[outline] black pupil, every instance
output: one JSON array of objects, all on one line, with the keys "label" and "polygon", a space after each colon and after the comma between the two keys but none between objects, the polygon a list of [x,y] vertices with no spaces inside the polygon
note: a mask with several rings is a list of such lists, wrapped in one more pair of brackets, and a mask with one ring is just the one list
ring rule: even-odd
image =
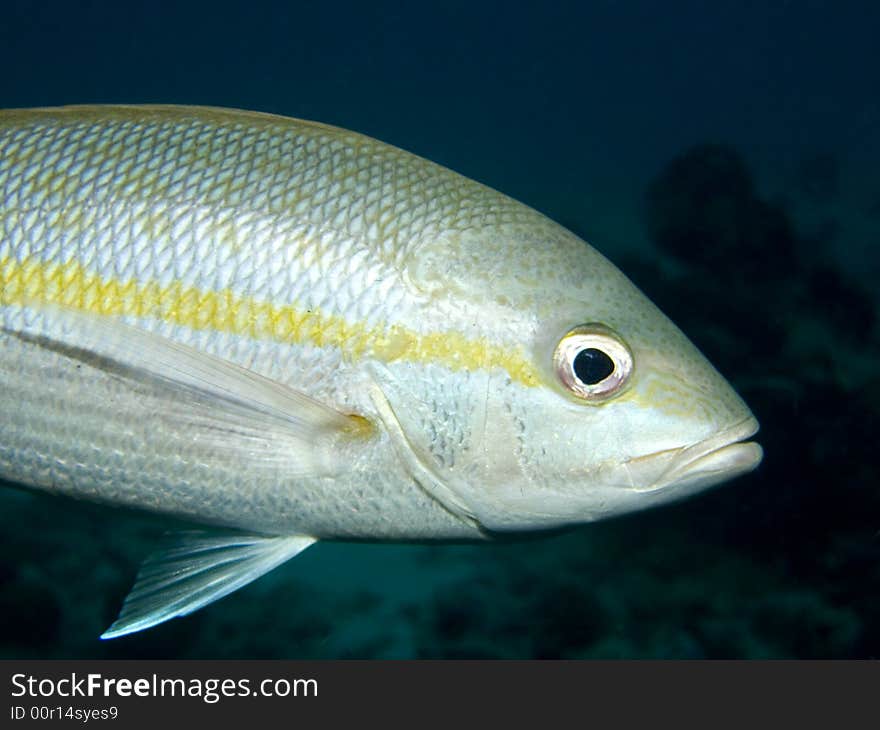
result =
[{"label": "black pupil", "polygon": [[614,371],[614,364],[610,357],[602,351],[594,348],[588,348],[580,351],[574,359],[573,365],[574,373],[581,382],[587,385],[594,385],[606,379]]}]

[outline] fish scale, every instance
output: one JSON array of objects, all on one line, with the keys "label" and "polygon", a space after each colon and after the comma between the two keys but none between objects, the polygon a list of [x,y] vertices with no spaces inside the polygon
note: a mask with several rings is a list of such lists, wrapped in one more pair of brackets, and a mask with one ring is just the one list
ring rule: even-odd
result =
[{"label": "fish scale", "polygon": [[[746,405],[681,332],[608,261],[573,234],[506,196],[409,153],[360,135],[312,122],[234,110],[152,106],[0,111],[0,478],[58,494],[157,512],[206,525],[148,559],[107,639],[192,612],[237,589],[321,539],[486,539],[504,533],[572,525],[680,499],[757,465],[761,448],[744,440],[758,428]],[[585,331],[611,364],[608,396],[571,388],[575,365],[560,358]]]},{"label": "fish scale", "polygon": [[[200,146],[196,143],[207,127],[169,116],[164,127],[154,121],[139,123],[122,113],[119,123],[97,120],[91,125],[77,113],[60,113],[60,119],[71,119],[71,125],[34,124],[29,136],[14,128],[8,143],[4,142],[0,173],[4,190],[18,177],[21,183],[3,205],[5,234],[0,259],[80,262],[87,270],[124,282],[182,282],[206,286],[207,290],[276,297],[283,291],[289,301],[312,298],[305,304],[332,311],[374,312],[378,307],[369,301],[371,287],[358,287],[350,271],[345,271],[348,242],[339,243],[339,236],[303,238],[308,226],[301,221],[261,217],[261,209],[277,208],[296,197],[307,197],[310,181],[318,197],[332,186],[319,184],[324,163],[304,165],[305,191],[286,178],[283,191],[270,192],[282,174],[258,175],[261,163],[247,157],[248,142],[262,135],[264,147],[254,147],[257,155],[308,149],[308,142],[297,145],[289,135],[279,145],[263,131],[242,138],[237,123],[219,134],[209,128],[208,157],[196,158],[188,176],[178,156],[170,154],[179,129],[179,152],[184,155]],[[315,249],[309,265],[271,275],[270,264],[279,248],[290,250],[288,261],[303,247]],[[142,215],[151,200],[173,211],[167,217],[154,210],[154,219],[164,219],[169,238],[164,246],[142,234],[150,227]],[[239,240],[251,242],[247,249],[205,244],[207,228],[233,227]],[[205,344],[208,351],[223,356],[240,356],[229,345],[229,336],[215,333]],[[221,517],[210,513],[210,500],[205,499],[198,510],[189,510],[181,515],[197,519]],[[249,527],[252,521],[267,529],[266,520],[231,519],[228,514],[218,521]],[[172,335],[184,342],[196,342],[193,332],[177,327]],[[35,212],[19,226],[7,223],[23,209]],[[210,176],[211,161],[223,159],[218,185]],[[453,534],[470,533],[447,516],[443,521]],[[292,344],[284,360],[290,365],[296,362],[299,343]],[[239,199],[248,201],[248,216],[233,209]],[[142,485],[127,500],[134,505],[147,490]],[[244,165],[251,172],[244,177],[233,172],[235,164]],[[417,488],[413,491],[414,507],[427,499]],[[72,159],[78,175],[61,174]],[[122,160],[122,175],[111,185],[118,160]],[[327,286],[327,276],[337,276],[338,286]],[[280,499],[265,511],[277,514]],[[210,153],[214,149],[228,153],[220,159]],[[157,466],[143,463],[138,469],[152,471]],[[14,479],[18,473],[11,465],[5,471]],[[39,428],[57,432],[54,424],[47,423]],[[145,117],[164,117],[161,112],[146,112]],[[196,208],[182,204],[186,200],[199,201]],[[90,145],[91,156],[77,145]],[[300,139],[310,126],[296,130]],[[161,331],[162,322],[146,325]],[[300,509],[298,517],[307,518],[308,511]],[[250,357],[249,366],[262,367]],[[53,226],[52,215],[63,219]],[[163,182],[161,170],[171,172]],[[134,201],[127,194],[137,188]],[[113,198],[114,185],[122,192]],[[169,161],[178,166],[167,171]],[[235,187],[230,181],[245,180]],[[335,297],[340,290],[349,296]]]}]

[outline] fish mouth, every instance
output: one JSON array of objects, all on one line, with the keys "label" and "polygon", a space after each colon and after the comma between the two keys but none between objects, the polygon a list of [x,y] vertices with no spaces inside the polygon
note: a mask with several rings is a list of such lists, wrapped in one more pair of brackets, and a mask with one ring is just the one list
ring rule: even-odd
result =
[{"label": "fish mouth", "polygon": [[637,462],[649,461],[655,469],[660,469],[645,487],[636,487],[636,491],[651,492],[662,490],[685,494],[698,491],[748,472],[757,467],[764,455],[760,444],[746,440],[758,432],[759,424],[753,416],[749,416],[741,421],[691,446],[659,452],[632,460],[627,465],[631,473],[639,470]]}]

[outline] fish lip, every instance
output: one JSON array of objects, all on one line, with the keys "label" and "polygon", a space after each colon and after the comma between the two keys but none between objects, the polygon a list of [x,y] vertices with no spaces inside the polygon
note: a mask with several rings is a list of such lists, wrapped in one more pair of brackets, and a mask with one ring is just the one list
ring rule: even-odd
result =
[{"label": "fish lip", "polygon": [[634,487],[636,491],[646,493],[664,490],[685,490],[690,486],[696,490],[699,484],[704,488],[750,471],[760,463],[763,453],[759,444],[747,440],[758,431],[759,425],[754,416],[750,415],[736,423],[691,446],[675,448],[638,457],[627,464],[630,470],[638,467],[640,461],[646,466],[652,462],[664,461],[668,462],[646,486]]},{"label": "fish lip", "polygon": [[746,441],[759,430],[758,422],[751,414],[741,421],[697,443],[679,450],[672,462],[659,476],[650,489],[658,489],[713,474],[725,479],[744,473],[757,467],[763,455],[761,448],[757,443]]}]

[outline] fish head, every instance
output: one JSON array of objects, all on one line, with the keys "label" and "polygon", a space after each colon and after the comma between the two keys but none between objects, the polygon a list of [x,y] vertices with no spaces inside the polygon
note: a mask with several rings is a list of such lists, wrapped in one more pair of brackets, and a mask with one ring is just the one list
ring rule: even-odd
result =
[{"label": "fish head", "polygon": [[525,227],[496,227],[468,233],[422,253],[411,269],[412,281],[433,295],[432,308],[443,311],[436,325],[466,331],[485,348],[481,362],[449,367],[425,366],[398,373],[397,382],[388,389],[408,446],[447,497],[489,532],[549,528],[597,520],[678,500],[756,468],[762,457],[761,447],[746,440],[758,430],[757,420],[731,386],[672,322],[610,262],[575,235],[542,218]]}]

